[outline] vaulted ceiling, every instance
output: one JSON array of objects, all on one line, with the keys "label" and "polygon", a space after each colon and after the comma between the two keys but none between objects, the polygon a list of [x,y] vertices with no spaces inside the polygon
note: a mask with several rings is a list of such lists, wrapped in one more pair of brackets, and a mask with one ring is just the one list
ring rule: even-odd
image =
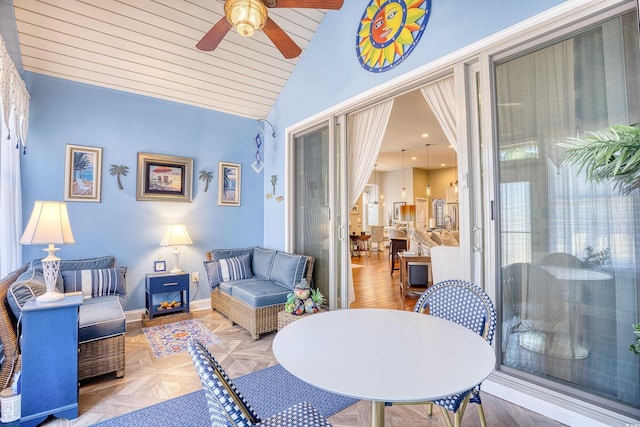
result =
[{"label": "vaulted ceiling", "polygon": [[[296,64],[297,59],[289,60],[284,58],[261,30],[250,38],[240,36],[232,29],[213,52],[204,52],[195,48],[196,44],[203,36],[224,14],[222,0],[13,0],[23,66],[25,70],[90,84],[188,104],[250,118],[265,118]],[[268,10],[269,15],[304,51],[327,11],[315,9],[293,9],[276,8]]]},{"label": "vaulted ceiling", "polygon": [[[213,52],[202,52],[195,45],[223,15],[224,0],[13,0],[22,65],[25,70],[70,80],[191,105],[244,117],[258,119],[266,117],[297,63],[298,58],[290,60],[284,58],[261,30],[248,39],[231,30]],[[397,97],[378,161],[378,171],[395,170],[402,168],[401,149],[406,149],[406,166],[434,169],[455,165],[456,157],[419,91]],[[270,8],[268,14],[304,51],[327,12],[327,10]],[[425,144],[431,144],[428,165]],[[425,132],[431,135],[426,140],[420,136]]]}]

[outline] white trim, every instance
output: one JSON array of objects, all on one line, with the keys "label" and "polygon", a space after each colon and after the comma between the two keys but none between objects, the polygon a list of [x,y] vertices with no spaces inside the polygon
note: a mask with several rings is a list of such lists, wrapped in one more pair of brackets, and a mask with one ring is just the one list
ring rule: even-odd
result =
[{"label": "white trim", "polygon": [[494,55],[498,52],[508,49],[512,49],[527,42],[538,43],[541,36],[562,27],[576,23],[580,26],[584,25],[583,20],[598,15],[608,9],[619,7],[623,10],[631,10],[634,5],[627,0],[569,0],[561,4],[512,26],[469,45],[365,91],[287,127],[284,132],[298,132],[316,122],[328,117],[351,112],[364,107],[398,95],[400,93],[409,89],[416,89],[428,82],[435,81],[452,72],[452,68],[459,63],[469,61],[483,53]]},{"label": "white trim", "polygon": [[604,427],[615,426],[628,427],[640,425],[639,421],[585,402],[570,397],[562,394],[499,372],[494,372],[489,378],[482,383],[482,391],[550,418],[569,426],[592,427]]}]

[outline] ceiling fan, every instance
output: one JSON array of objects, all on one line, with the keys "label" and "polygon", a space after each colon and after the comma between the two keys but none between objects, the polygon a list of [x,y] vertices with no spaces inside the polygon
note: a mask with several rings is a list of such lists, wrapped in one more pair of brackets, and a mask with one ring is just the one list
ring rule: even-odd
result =
[{"label": "ceiling fan", "polygon": [[255,31],[262,29],[268,37],[285,58],[289,59],[297,57],[301,52],[300,48],[272,19],[268,17],[267,8],[312,8],[336,10],[341,9],[344,0],[225,0],[224,8],[225,16],[220,19],[203,37],[195,46],[200,50],[213,52],[231,28],[235,27],[239,34],[249,37],[253,35]]}]

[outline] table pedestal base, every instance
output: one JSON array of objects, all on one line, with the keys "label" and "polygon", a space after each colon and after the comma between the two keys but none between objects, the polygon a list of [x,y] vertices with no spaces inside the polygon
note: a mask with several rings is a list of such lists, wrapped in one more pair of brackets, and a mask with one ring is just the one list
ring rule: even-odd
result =
[{"label": "table pedestal base", "polygon": [[373,427],[384,427],[385,403],[378,401],[372,401],[371,426]]}]

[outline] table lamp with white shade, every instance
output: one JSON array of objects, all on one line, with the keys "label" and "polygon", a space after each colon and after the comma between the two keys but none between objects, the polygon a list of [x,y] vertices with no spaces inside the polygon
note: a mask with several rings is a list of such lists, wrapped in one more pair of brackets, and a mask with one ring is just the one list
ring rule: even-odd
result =
[{"label": "table lamp with white shade", "polygon": [[180,260],[179,246],[186,245],[191,245],[192,241],[188,233],[184,224],[175,224],[169,226],[160,244],[162,246],[174,246],[174,250],[173,254],[174,260],[174,268],[169,272],[174,273],[180,273],[184,272],[179,268],[179,258]]},{"label": "table lamp with white shade", "polygon": [[35,201],[31,216],[19,243],[25,245],[47,244],[48,248],[42,249],[49,254],[42,261],[43,270],[46,287],[46,293],[36,298],[37,303],[57,301],[63,299],[64,295],[56,290],[56,283],[60,267],[60,259],[55,255],[55,251],[60,250],[54,244],[71,244],[75,243],[69,220],[66,203],[53,201]]}]

